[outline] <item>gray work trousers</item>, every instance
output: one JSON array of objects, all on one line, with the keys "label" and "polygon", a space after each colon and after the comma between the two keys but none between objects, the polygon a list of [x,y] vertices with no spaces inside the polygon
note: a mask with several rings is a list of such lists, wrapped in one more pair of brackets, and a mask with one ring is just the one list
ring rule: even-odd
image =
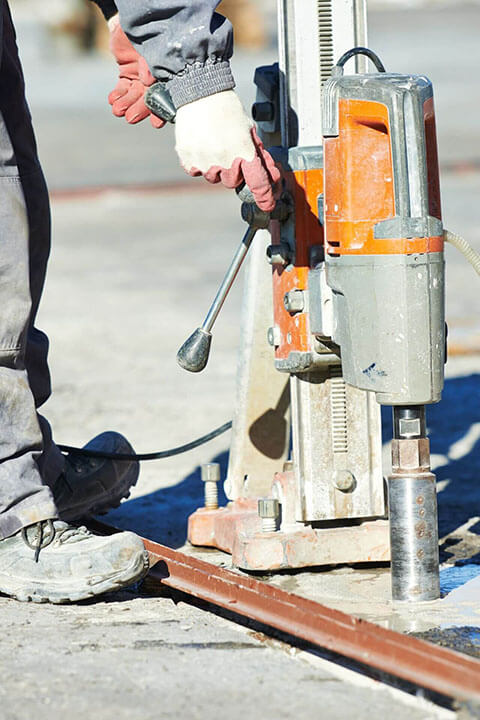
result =
[{"label": "gray work trousers", "polygon": [[50,395],[50,379],[47,362],[48,342],[46,335],[33,327],[44,283],[50,244],[50,214],[47,190],[38,158],[29,110],[25,98],[23,74],[18,56],[14,29],[6,0],[0,0],[2,4],[0,23],[0,339],[0,538],[9,537],[21,528],[39,521],[58,517],[50,489],[62,472],[64,463],[62,455],[53,443],[48,422],[37,414],[37,409]]}]

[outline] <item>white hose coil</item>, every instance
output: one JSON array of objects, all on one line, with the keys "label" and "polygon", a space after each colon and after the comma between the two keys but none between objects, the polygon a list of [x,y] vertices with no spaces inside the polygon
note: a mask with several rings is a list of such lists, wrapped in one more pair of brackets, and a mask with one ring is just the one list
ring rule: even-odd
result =
[{"label": "white hose coil", "polygon": [[476,272],[480,275],[480,254],[474,250],[466,240],[457,234],[446,230],[444,232],[444,240],[457,248],[466,258]]}]

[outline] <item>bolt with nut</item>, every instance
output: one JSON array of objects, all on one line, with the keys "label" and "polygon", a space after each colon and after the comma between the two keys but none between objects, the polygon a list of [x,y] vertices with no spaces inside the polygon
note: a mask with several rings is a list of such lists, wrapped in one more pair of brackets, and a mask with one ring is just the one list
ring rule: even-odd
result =
[{"label": "bolt with nut", "polygon": [[262,532],[269,533],[277,531],[277,522],[279,515],[279,501],[275,498],[260,498],[258,501],[258,514],[262,521]]},{"label": "bolt with nut", "polygon": [[277,347],[280,346],[282,339],[280,327],[278,325],[274,325],[268,329],[267,336],[268,343],[273,347]]},{"label": "bolt with nut", "polygon": [[218,509],[218,492],[217,483],[221,480],[220,463],[208,463],[201,466],[201,478],[204,483],[204,505],[206,509],[211,510]]},{"label": "bolt with nut", "polygon": [[303,312],[305,308],[305,296],[303,290],[298,289],[294,289],[287,292],[284,297],[284,306],[287,312],[294,314],[299,312]]},{"label": "bolt with nut", "polygon": [[283,267],[287,266],[290,262],[292,258],[292,253],[290,248],[287,243],[280,243],[278,244],[274,244],[267,247],[266,253],[268,261],[271,265],[275,266],[277,265]]}]

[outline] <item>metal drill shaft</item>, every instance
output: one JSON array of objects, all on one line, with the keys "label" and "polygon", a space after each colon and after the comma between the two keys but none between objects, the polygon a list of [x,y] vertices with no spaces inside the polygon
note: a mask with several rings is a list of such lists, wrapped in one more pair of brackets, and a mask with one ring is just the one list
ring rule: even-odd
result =
[{"label": "metal drill shaft", "polygon": [[435,600],[440,596],[437,508],[435,477],[431,472],[416,476],[390,476],[388,485],[390,522],[392,593],[393,600],[409,602]]},{"label": "metal drill shaft", "polygon": [[440,596],[439,577],[438,524],[435,476],[430,471],[429,441],[426,437],[425,410],[424,406],[394,407],[394,438],[392,442],[392,474],[388,479],[391,555],[392,595],[394,601],[422,601],[435,600]]}]

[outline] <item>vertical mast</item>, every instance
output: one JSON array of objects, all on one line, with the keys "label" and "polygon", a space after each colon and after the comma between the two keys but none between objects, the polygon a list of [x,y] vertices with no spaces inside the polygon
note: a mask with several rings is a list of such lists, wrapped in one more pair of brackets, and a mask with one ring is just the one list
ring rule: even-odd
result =
[{"label": "vertical mast", "polygon": [[[336,60],[347,50],[355,46],[367,44],[366,0],[278,0],[279,56],[281,88],[282,143],[286,146],[322,146],[322,86],[327,79]],[[359,57],[355,68],[357,72],[365,72],[365,58]]]}]

